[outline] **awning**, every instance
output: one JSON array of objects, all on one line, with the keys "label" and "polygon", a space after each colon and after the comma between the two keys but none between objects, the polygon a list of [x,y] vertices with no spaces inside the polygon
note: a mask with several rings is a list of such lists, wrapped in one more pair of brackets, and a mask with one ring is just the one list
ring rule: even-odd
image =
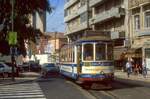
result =
[{"label": "awning", "polygon": [[131,49],[138,49],[143,47],[143,43],[139,43],[137,44],[133,44],[131,47]]}]

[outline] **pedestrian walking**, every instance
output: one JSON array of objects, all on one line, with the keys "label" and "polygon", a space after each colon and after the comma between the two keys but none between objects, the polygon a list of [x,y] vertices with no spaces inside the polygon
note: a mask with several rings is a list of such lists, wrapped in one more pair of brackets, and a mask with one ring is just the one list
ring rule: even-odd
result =
[{"label": "pedestrian walking", "polygon": [[132,65],[131,61],[128,60],[126,64],[127,75],[129,78],[131,71]]},{"label": "pedestrian walking", "polygon": [[142,64],[142,73],[144,78],[146,78],[147,74],[146,62],[145,58]]}]

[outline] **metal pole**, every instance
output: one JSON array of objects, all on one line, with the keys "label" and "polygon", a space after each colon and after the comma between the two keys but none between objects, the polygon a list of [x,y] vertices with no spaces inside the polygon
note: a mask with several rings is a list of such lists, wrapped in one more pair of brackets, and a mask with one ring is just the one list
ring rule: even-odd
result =
[{"label": "metal pole", "polygon": [[55,32],[55,54],[56,52],[56,38],[57,32]]},{"label": "metal pole", "polygon": [[55,32],[55,65],[56,63],[56,40],[57,32]]},{"label": "metal pole", "polygon": [[14,18],[13,20],[14,12],[14,0],[12,0],[12,19],[11,17],[12,25],[12,33],[14,30]]},{"label": "metal pole", "polygon": [[[12,68],[12,81],[15,81],[14,72],[15,60],[14,53],[13,48],[14,50],[14,46],[11,46],[12,54],[11,54]],[[12,24],[12,33],[14,30],[14,18],[13,20],[14,16],[14,0],[12,0],[11,4],[12,2],[12,14],[11,18]]]},{"label": "metal pole", "polygon": [[89,22],[89,11],[90,9],[89,4],[89,0],[87,0],[87,29],[91,28],[90,27]]}]

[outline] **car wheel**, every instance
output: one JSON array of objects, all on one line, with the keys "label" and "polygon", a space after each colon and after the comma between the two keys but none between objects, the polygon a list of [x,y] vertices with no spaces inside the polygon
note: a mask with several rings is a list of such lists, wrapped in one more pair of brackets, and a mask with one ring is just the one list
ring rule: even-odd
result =
[{"label": "car wheel", "polygon": [[8,73],[4,73],[3,76],[4,78],[8,78],[9,76],[9,74]]}]

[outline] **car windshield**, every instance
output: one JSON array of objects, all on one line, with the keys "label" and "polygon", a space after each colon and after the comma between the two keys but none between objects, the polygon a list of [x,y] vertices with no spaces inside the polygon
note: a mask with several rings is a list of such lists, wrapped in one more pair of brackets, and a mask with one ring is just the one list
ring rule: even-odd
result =
[{"label": "car windshield", "polygon": [[1,63],[0,66],[0,68],[3,68],[4,67]]}]

